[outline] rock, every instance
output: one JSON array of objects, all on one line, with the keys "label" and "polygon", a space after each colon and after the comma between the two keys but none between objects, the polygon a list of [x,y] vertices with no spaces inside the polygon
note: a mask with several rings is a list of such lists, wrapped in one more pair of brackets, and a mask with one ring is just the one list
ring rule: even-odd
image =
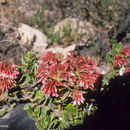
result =
[{"label": "rock", "polygon": [[111,70],[111,69],[108,65],[104,63],[104,64],[99,65],[101,66],[97,66],[97,71],[96,69],[97,72],[103,74],[101,75],[105,75],[108,74]]},{"label": "rock", "polygon": [[34,41],[32,51],[35,53],[43,53],[46,48],[48,44],[47,43],[47,38],[43,33],[36,29],[33,29],[35,36],[35,43]]},{"label": "rock", "polygon": [[24,104],[19,104],[19,105],[12,109],[12,110],[2,117],[0,117],[0,130],[38,130],[35,125],[35,121],[31,119],[28,115],[26,111],[23,110]]},{"label": "rock", "polygon": [[[29,11],[25,13],[25,16],[30,18],[34,16],[35,14],[36,16],[37,11],[35,10],[29,10]],[[29,19],[28,18],[28,20],[29,20]]]},{"label": "rock", "polygon": [[0,0],[1,5],[2,4],[5,4],[6,2],[6,0]]},{"label": "rock", "polygon": [[69,18],[71,17],[67,18],[56,24],[55,28],[54,29],[54,34],[60,31],[60,34],[62,37],[63,33],[62,35],[62,30],[63,28],[68,26],[69,25],[71,27],[72,33],[77,30],[79,34],[84,34],[89,36],[91,33],[91,35],[95,35],[96,31],[94,30],[96,29],[95,26],[93,26],[90,22],[84,21],[82,21],[76,18]]},{"label": "rock", "polygon": [[27,44],[28,45],[32,45],[32,43],[33,43],[35,39],[35,35],[33,30],[34,29],[29,26],[25,24],[20,24],[20,28],[19,26],[18,30],[21,36],[21,43],[22,45]]},{"label": "rock", "polygon": [[45,52],[49,51],[53,51],[51,52],[55,53],[59,52],[63,54],[65,58],[67,56],[67,52],[74,51],[76,47],[76,45],[71,45],[65,48],[58,47],[52,48],[47,49]]},{"label": "rock", "polygon": [[21,45],[27,44],[28,45],[32,45],[32,51],[35,53],[33,54],[39,53],[43,53],[43,52],[47,46],[47,38],[43,33],[38,30],[31,27],[25,24],[21,24],[21,25],[18,29],[19,32],[21,36]]}]

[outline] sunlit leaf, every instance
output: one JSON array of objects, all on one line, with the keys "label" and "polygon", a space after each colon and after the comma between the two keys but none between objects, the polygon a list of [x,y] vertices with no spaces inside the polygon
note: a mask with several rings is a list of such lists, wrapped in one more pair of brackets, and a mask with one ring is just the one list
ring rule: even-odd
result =
[{"label": "sunlit leaf", "polygon": [[126,67],[122,67],[119,71],[120,76],[122,76],[124,74],[125,68]]}]

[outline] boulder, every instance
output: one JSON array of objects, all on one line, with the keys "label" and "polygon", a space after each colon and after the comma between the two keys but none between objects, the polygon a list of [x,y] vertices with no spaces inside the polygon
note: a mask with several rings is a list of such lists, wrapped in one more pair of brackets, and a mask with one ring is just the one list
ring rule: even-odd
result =
[{"label": "boulder", "polygon": [[31,119],[28,115],[26,111],[23,110],[24,104],[19,104],[19,105],[12,109],[12,110],[2,117],[0,117],[0,130],[38,130],[35,125],[35,121]]},{"label": "boulder", "polygon": [[66,57],[68,52],[73,51],[74,51],[76,47],[75,43],[74,45],[71,45],[65,48],[58,47],[46,49],[46,51],[44,52],[51,51],[54,53],[60,52],[61,53],[65,56],[63,57]]},{"label": "boulder", "polygon": [[33,43],[35,39],[35,35],[33,30],[34,29],[29,26],[25,24],[20,24],[19,28],[18,29],[19,34],[20,32],[21,39],[21,43],[20,41],[21,45],[25,45],[25,44],[29,45],[33,45],[31,44]]},{"label": "boulder", "polygon": [[84,34],[89,36],[91,33],[91,35],[95,35],[96,31],[94,30],[96,30],[95,26],[93,26],[90,22],[86,21],[82,21],[77,18],[73,18],[69,17],[70,18],[67,18],[63,20],[62,21],[57,23],[54,28],[54,34],[60,31],[60,34],[62,37],[63,33],[62,35],[62,30],[63,28],[68,26],[69,25],[71,27],[72,33],[77,30],[79,34]]},{"label": "boulder", "polygon": [[5,4],[6,2],[6,0],[0,0],[0,4]]},{"label": "boulder", "polygon": [[43,53],[43,52],[47,46],[47,38],[43,33],[38,30],[31,27],[25,24],[21,24],[19,28],[18,29],[19,32],[21,36],[21,45],[26,45],[24,44],[31,45],[32,47],[32,51],[35,53],[33,54],[39,53]]},{"label": "boulder", "polygon": [[105,63],[103,64],[102,64],[98,66],[97,67],[96,71],[99,73],[103,74],[101,75],[106,75],[110,72],[112,71],[111,67],[109,66]]}]

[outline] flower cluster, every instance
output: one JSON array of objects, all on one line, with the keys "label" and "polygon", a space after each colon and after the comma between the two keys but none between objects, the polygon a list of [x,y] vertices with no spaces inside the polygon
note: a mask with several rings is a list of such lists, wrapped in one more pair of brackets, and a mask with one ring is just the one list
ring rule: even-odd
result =
[{"label": "flower cluster", "polygon": [[2,93],[2,96],[4,92],[8,90],[8,88],[15,85],[16,83],[15,78],[16,80],[18,73],[19,75],[19,72],[15,65],[8,65],[7,67],[5,63],[0,63],[0,96]]},{"label": "flower cluster", "polygon": [[130,46],[125,46],[121,51],[118,56],[114,57],[114,61],[113,62],[114,66],[121,68],[122,66],[127,64],[128,62],[127,58],[130,54]]},{"label": "flower cluster", "polygon": [[74,54],[75,53],[69,53],[67,57],[67,58],[64,59],[63,55],[60,53],[56,54],[52,52],[47,52],[42,58],[42,62],[38,69],[37,70],[37,77],[40,78],[40,79],[43,84],[41,88],[41,89],[46,96],[50,97],[51,95],[56,97],[61,96],[67,91],[69,90],[70,92],[69,96],[72,96],[74,101],[74,105],[76,104],[81,105],[81,103],[84,103],[84,98],[81,90],[85,90],[89,88],[93,90],[94,90],[94,84],[97,80],[100,74],[98,73],[96,73],[96,67],[97,65],[93,60],[89,59],[86,60],[86,59],[80,56],[75,57]]}]

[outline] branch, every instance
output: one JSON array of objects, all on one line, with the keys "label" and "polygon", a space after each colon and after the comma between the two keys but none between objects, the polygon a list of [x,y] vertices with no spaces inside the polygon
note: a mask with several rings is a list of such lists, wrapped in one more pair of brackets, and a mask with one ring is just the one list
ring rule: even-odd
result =
[{"label": "branch", "polygon": [[33,103],[34,100],[30,97],[24,89],[22,89],[22,91],[27,98]]},{"label": "branch", "polygon": [[18,31],[18,29],[12,26],[8,25],[7,25],[0,23],[0,26],[7,27],[5,28],[10,28],[16,31]]},{"label": "branch", "polygon": [[5,42],[9,42],[14,43],[14,41],[8,40],[1,40],[0,43]]}]

